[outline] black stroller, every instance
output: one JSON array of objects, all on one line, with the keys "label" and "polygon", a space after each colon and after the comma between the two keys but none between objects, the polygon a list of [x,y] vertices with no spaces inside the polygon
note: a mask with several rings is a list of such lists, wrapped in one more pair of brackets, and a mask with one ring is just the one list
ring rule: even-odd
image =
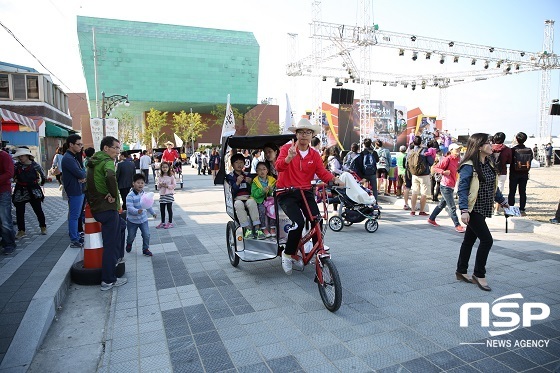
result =
[{"label": "black stroller", "polygon": [[[331,191],[333,198],[329,199],[329,203],[339,203],[340,205],[338,209],[339,215],[332,216],[327,223],[332,231],[338,232],[342,230],[344,226],[351,226],[352,224],[361,222],[365,220],[365,229],[370,233],[376,232],[378,228],[378,220],[381,214],[378,206],[373,196],[369,196],[367,192],[362,188],[351,174],[347,173],[343,173],[340,178],[345,182],[346,188],[341,188],[333,187]],[[349,194],[356,197],[357,202],[350,198]]]}]

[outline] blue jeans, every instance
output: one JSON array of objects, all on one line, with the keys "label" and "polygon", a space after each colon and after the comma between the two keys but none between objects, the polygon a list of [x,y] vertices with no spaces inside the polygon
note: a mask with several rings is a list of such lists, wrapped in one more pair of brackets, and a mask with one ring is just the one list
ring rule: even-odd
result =
[{"label": "blue jeans", "polygon": [[431,220],[435,220],[439,213],[445,208],[447,208],[447,211],[451,218],[455,226],[459,226],[460,224],[456,212],[456,207],[455,202],[453,197],[454,189],[443,185],[440,186],[440,191],[443,197],[438,204],[434,209],[431,214],[429,218]]},{"label": "blue jeans", "polygon": [[78,221],[82,215],[82,209],[84,198],[84,194],[76,196],[68,196],[68,203],[69,207],[68,218],[68,228],[70,239],[73,243],[79,241],[78,225]]},{"label": "blue jeans", "polygon": [[150,235],[149,227],[148,225],[148,221],[138,224],[127,220],[126,225],[127,223],[127,231],[128,231],[126,243],[127,243],[127,246],[133,243],[137,233],[137,230],[140,229],[143,242],[142,249],[144,250],[149,249]]},{"label": "blue jeans", "polygon": [[103,252],[102,261],[102,281],[106,283],[112,283],[116,281],[116,266],[118,258],[124,257],[124,237],[126,226],[125,221],[121,218],[116,210],[108,210],[93,214],[94,219],[102,225]]},{"label": "blue jeans", "polygon": [[11,212],[12,206],[11,195],[11,191],[0,193],[0,219],[1,231],[2,245],[5,249],[6,252],[10,252],[14,250],[16,246],[15,239],[15,235],[13,227],[13,221]]}]

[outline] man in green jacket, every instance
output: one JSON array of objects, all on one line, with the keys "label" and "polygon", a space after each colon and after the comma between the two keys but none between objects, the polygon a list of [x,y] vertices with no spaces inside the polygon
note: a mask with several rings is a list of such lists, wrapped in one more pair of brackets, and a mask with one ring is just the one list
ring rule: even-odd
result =
[{"label": "man in green jacket", "polygon": [[115,170],[115,160],[120,152],[120,142],[114,137],[108,136],[103,138],[100,145],[101,151],[96,152],[91,158],[87,165],[87,189],[88,199],[93,217],[102,225],[103,252],[102,263],[102,276],[101,291],[109,290],[114,286],[124,285],[127,281],[126,277],[116,278],[116,265],[124,256],[124,236],[126,225],[125,221],[119,216],[120,204],[118,185]]}]

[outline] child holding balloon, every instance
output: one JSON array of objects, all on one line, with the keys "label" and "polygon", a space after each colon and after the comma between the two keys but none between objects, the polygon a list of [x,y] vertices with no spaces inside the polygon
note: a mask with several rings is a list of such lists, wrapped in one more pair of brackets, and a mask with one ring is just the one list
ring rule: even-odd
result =
[{"label": "child holding balloon", "polygon": [[137,230],[140,229],[143,241],[142,250],[143,255],[148,256],[152,256],[149,246],[150,234],[149,229],[147,212],[151,214],[154,218],[157,216],[152,208],[153,200],[153,193],[145,193],[143,189],[145,184],[145,178],[144,174],[135,174],[133,177],[133,188],[126,197],[127,213],[127,238],[126,251],[130,254],[132,248],[132,244],[136,236]]}]

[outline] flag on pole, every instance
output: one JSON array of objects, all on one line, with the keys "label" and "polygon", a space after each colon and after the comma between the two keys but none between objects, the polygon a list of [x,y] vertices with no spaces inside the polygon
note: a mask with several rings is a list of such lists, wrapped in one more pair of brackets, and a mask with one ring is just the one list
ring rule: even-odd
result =
[{"label": "flag on pole", "polygon": [[151,137],[152,149],[157,148],[157,144],[153,135]]},{"label": "flag on pole", "polygon": [[287,134],[292,132],[287,129],[290,127],[294,125],[295,124],[291,107],[287,93],[286,94],[286,104],[287,102],[286,109],[286,114],[284,126],[283,130],[283,134]]},{"label": "flag on pole", "polygon": [[235,134],[235,121],[233,112],[231,108],[230,101],[230,96],[228,93],[227,99],[226,112],[223,124],[220,140],[220,145],[222,142],[222,138],[228,136]]},{"label": "flag on pole", "polygon": [[175,143],[177,147],[181,147],[183,146],[183,142],[179,136],[175,133],[174,132],[174,137]]}]

